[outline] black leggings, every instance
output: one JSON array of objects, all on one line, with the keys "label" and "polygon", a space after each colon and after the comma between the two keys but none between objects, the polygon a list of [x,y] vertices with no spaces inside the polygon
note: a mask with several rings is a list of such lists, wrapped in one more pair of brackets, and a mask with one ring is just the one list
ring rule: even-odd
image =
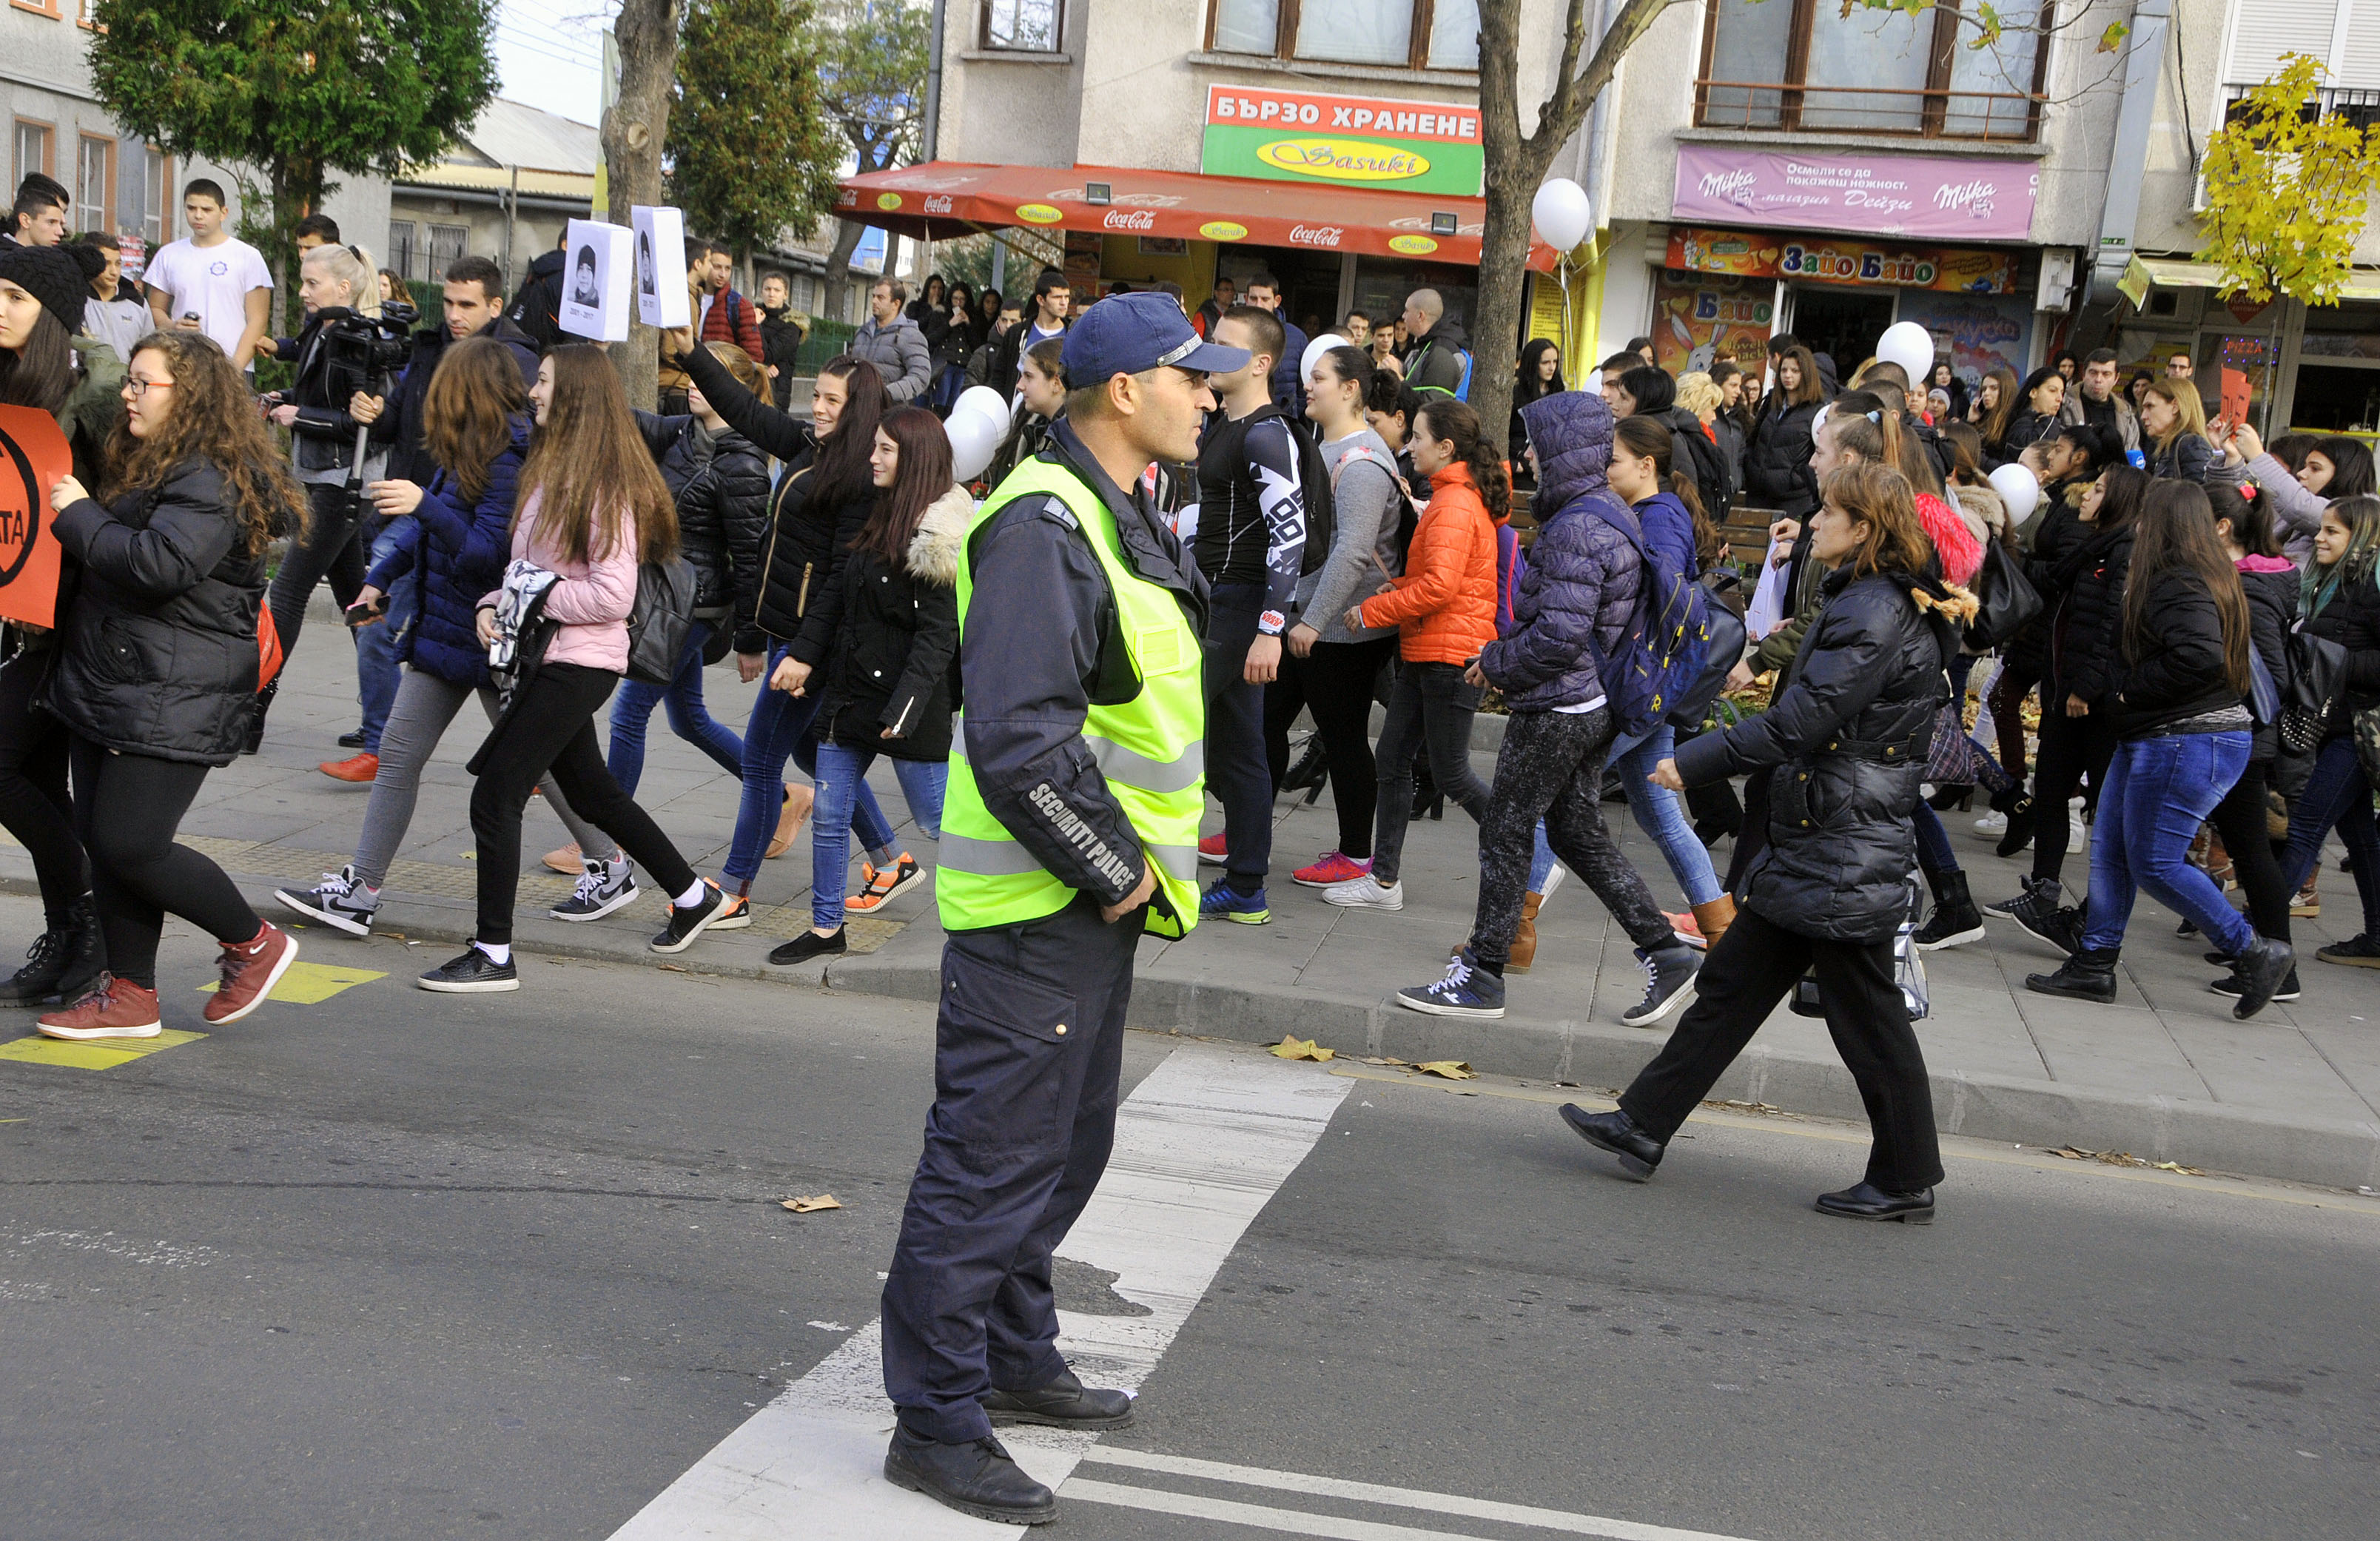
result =
[{"label": "black leggings", "polygon": [[469,806],[477,848],[478,940],[492,944],[510,944],[520,860],[522,816],[530,792],[550,770],[571,809],[612,839],[673,898],[695,884],[698,875],[646,812],[618,786],[606,766],[592,719],[623,676],[610,672],[565,663],[543,664],[524,686],[475,758],[481,766]]},{"label": "black leggings", "polygon": [[77,830],[90,856],[97,910],[112,976],[153,990],[156,985],[156,950],[166,913],[179,916],[227,945],[248,942],[258,935],[263,923],[232,881],[212,859],[174,842],[177,828],[211,769],[208,765],[115,752],[76,734],[70,743]]},{"label": "black leggings", "polygon": [[2070,800],[2087,773],[2095,796],[2106,780],[2117,740],[2110,718],[2099,712],[2077,718],[2065,715],[2065,695],[2045,682],[2039,750],[2034,771],[2035,833],[2034,843],[2033,879],[2060,880],[2070,836]]},{"label": "black leggings", "polygon": [[75,827],[68,790],[68,733],[57,718],[34,709],[32,704],[51,656],[45,651],[19,654],[0,666],[0,824],[26,849],[35,867],[49,929],[64,928],[71,905],[91,889],[90,872]]},{"label": "black leggings", "polygon": [[2248,900],[2249,916],[2258,935],[2285,942],[2290,940],[2290,902],[2294,894],[2286,880],[2266,828],[2266,762],[2252,762],[2208,818],[2222,840],[2233,870]]},{"label": "black leggings", "polygon": [[291,544],[270,586],[268,603],[285,656],[293,656],[312,589],[327,575],[334,600],[343,611],[355,601],[364,583],[367,568],[363,547],[357,538],[357,519],[348,512],[344,488],[339,484],[315,483],[305,485],[310,513],[304,540]]},{"label": "black leggings", "polygon": [[1392,636],[1354,643],[1317,642],[1305,659],[1284,653],[1278,678],[1265,689],[1264,734],[1272,783],[1277,789],[1289,766],[1288,732],[1301,709],[1311,711],[1325,754],[1339,827],[1339,852],[1357,861],[1372,855],[1378,777],[1367,728],[1374,680],[1397,646]]}]

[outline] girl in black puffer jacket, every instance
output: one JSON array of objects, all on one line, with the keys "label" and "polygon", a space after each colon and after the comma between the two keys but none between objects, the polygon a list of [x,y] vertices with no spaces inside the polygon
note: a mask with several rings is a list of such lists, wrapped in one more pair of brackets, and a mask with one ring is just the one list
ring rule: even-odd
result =
[{"label": "girl in black puffer jacket", "polygon": [[[656,703],[665,703],[671,730],[698,747],[732,775],[743,775],[743,741],[710,715],[703,698],[702,673],[712,638],[750,627],[759,591],[759,564],[769,490],[766,456],[716,412],[698,383],[688,389],[692,416],[664,418],[638,411],[636,419],[675,503],[683,554],[697,574],[696,611],[675,676],[666,688],[625,678],[613,699],[607,763],[621,790],[633,795],[641,778],[647,727]],[[759,398],[764,378],[747,354],[733,343],[710,343],[699,350],[721,362],[746,391]]]},{"label": "girl in black puffer jacket", "polygon": [[2188,916],[2219,951],[2237,960],[2237,1017],[2252,1017],[2268,1002],[2291,966],[2289,945],[2259,936],[2188,855],[2200,826],[2246,770],[2252,749],[2252,721],[2244,701],[2251,686],[2251,617],[2237,571],[2219,540],[2205,492],[2195,484],[2159,479],[2151,488],[2133,524],[2132,560],[2119,601],[2119,646],[2109,666],[2111,686],[2094,702],[2119,737],[2092,835],[2089,913],[2072,953],[2054,975],[2028,977],[2027,989],[2053,996],[2112,1002],[2119,950],[2139,887]]},{"label": "girl in black puffer jacket", "polygon": [[1829,1028],[1868,1108],[1876,1141],[1864,1182],[1817,1200],[1820,1210],[1847,1218],[1929,1221],[1941,1169],[1925,1062],[1894,974],[1893,937],[1911,909],[1915,855],[1912,820],[1935,721],[1949,693],[1943,672],[1959,647],[1957,627],[1974,613],[1973,596],[1940,584],[1907,479],[1891,467],[1859,462],[1828,477],[1812,551],[1837,569],[1826,578],[1827,601],[1805,638],[1792,683],[1767,711],[1736,727],[1692,739],[1653,778],[1674,790],[1764,767],[1775,768],[1767,844],[1750,870],[1734,921],[1709,953],[1695,984],[1697,997],[1669,1042],[1607,1114],[1565,1106],[1562,1116],[1588,1142],[1619,1155],[1633,1176],[1649,1177],[1670,1139],[1802,975],[1815,967]]},{"label": "girl in black puffer jacket", "polygon": [[1779,358],[1777,383],[1763,404],[1744,453],[1743,483],[1745,499],[1754,506],[1775,509],[1796,520],[1805,518],[1817,503],[1814,475],[1810,468],[1814,426],[1827,395],[1809,349],[1796,346]]},{"label": "girl in black puffer jacket", "polygon": [[174,842],[178,824],[210,770],[238,756],[265,666],[260,618],[266,588],[265,546],[278,534],[303,530],[306,506],[226,356],[201,334],[170,331],[145,337],[129,362],[128,422],[109,455],[115,485],[103,507],[69,475],[50,491],[60,545],[81,565],[80,587],[59,618],[56,659],[44,703],[70,730],[76,825],[90,858],[110,971],[79,1002],[40,1019],[42,1034],[67,1038],[154,1037],[161,1032],[154,959],[165,913],[177,914],[219,940],[222,984],[203,1012],[210,1024],[235,1022],[258,1007],[298,953],[294,940],[261,919],[214,862]]},{"label": "girl in black puffer jacket", "polygon": [[2070,836],[2070,800],[2087,774],[2096,795],[2115,750],[2114,697],[2120,684],[2121,600],[2131,551],[2132,525],[2150,482],[2145,474],[2127,465],[2104,470],[2082,499],[2079,515],[2088,533],[2048,568],[2043,590],[2050,609],[2048,666],[2041,686],[2042,717],[2032,807],[2035,818],[2032,875],[2023,892],[2001,911],[2032,933],[2070,953],[2076,942],[2077,911],[2060,906],[2062,868]]},{"label": "girl in black puffer jacket", "polygon": [[[741,799],[734,841],[721,880],[730,897],[729,924],[738,924],[761,860],[787,849],[812,807],[810,788],[786,786],[783,769],[790,758],[814,776],[816,698],[795,697],[766,683],[801,630],[808,607],[838,576],[876,498],[868,463],[877,427],[891,405],[876,368],[845,354],[820,367],[813,401],[815,429],[759,400],[709,349],[686,348],[681,358],[693,384],[733,430],[786,463],[776,488],[758,564],[759,587],[751,625],[735,638],[739,670],[746,682],[763,680],[744,735]],[[857,786],[852,825],[866,849],[886,846],[893,834],[865,783]],[[682,333],[671,344],[684,347]]]},{"label": "girl in black puffer jacket", "polygon": [[2325,509],[2301,592],[2305,631],[2347,649],[2347,709],[2330,723],[2304,791],[2292,807],[2289,841],[2282,858],[2283,877],[2293,893],[2313,876],[2327,832],[2336,827],[2353,862],[2353,876],[2362,905],[2363,928],[2357,936],[2316,953],[2325,962],[2380,968],[2380,836],[2375,836],[2372,786],[2358,758],[2350,712],[2380,704],[2380,578],[2375,578],[2375,563],[2380,563],[2380,497],[2360,496],[2335,501]]}]

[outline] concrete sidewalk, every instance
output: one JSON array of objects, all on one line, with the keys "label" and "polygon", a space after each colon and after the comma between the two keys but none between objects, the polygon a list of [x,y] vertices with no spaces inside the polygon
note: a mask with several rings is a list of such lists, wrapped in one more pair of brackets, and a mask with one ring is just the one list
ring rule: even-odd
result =
[{"label": "concrete sidewalk", "polygon": [[[2053,950],[1995,917],[1985,940],[1925,955],[1934,1014],[1920,1025],[1945,1131],[2346,1187],[2380,1186],[2380,973],[2314,962],[2313,950],[2360,928],[2352,880],[2336,869],[2334,846],[2324,871],[2325,916],[2297,923],[2304,998],[2236,1023],[2196,940],[2175,937],[2175,917],[2143,898],[2132,919],[2119,1003],[2104,1008],[2026,992],[2023,976],[2055,968]],[[1665,1036],[1617,1023],[1644,988],[1630,945],[1582,882],[1565,882],[1540,919],[1536,967],[1509,981],[1510,1014],[1499,1023],[1432,1018],[1388,1004],[1396,988],[1432,979],[1468,928],[1476,891],[1475,831],[1460,810],[1415,825],[1406,850],[1407,908],[1399,913],[1340,911],[1287,876],[1336,840],[1329,796],[1278,804],[1269,926],[1205,925],[1184,941],[1144,943],[1135,1025],[1257,1042],[1307,1037],[1343,1053],[1408,1060],[1463,1059],[1479,1070],[1601,1088],[1624,1085]],[[319,601],[288,671],[263,751],[213,774],[183,827],[186,841],[219,860],[276,920],[290,919],[269,894],[347,861],[369,792],[318,773],[357,716],[347,639]],[[808,838],[762,868],[752,929],[710,937],[664,965],[643,947],[660,923],[661,895],[591,925],[544,918],[573,884],[535,866],[540,854],[568,840],[557,819],[531,802],[516,940],[525,953],[599,957],[924,1000],[936,996],[940,943],[929,887],[896,902],[888,916],[850,922],[854,953],[824,967],[770,968],[766,952],[809,923]],[[476,710],[468,709],[425,775],[418,814],[389,880],[379,936],[362,942],[318,928],[307,932],[309,953],[325,961],[373,953],[376,967],[430,967],[471,933],[475,876],[464,765],[483,735]],[[1715,1096],[1798,1112],[1859,1118],[1861,1107],[1820,1023],[1779,1011]],[[639,798],[702,872],[715,876],[733,831],[737,783],[673,734],[656,712]],[[1996,857],[1970,815],[1944,816],[1980,904],[2016,892],[2022,868]],[[1683,907],[1666,868],[1618,804],[1605,807],[1664,908]],[[707,673],[714,715],[739,730],[753,697],[727,663]],[[906,848],[930,861],[888,770],[871,779]],[[0,886],[30,892],[32,873],[22,851],[0,847]],[[2083,886],[2088,859],[2077,850],[2066,863],[2070,883]],[[1482,719],[1480,767],[1500,724]]]}]

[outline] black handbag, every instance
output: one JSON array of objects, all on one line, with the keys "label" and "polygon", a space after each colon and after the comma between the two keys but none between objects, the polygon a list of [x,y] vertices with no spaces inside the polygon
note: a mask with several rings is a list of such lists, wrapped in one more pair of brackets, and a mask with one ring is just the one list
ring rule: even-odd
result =
[{"label": "black handbag", "polygon": [[1965,630],[1965,643],[1970,651],[1982,652],[2004,646],[2042,613],[2045,601],[2024,573],[2022,558],[1997,540],[1985,544],[1984,558],[1973,585],[1979,603],[1978,614]]},{"label": "black handbag", "polygon": [[629,679],[657,686],[667,686],[676,674],[693,623],[698,584],[695,569],[683,557],[640,564],[636,601],[627,623],[629,649],[626,674]]},{"label": "black handbag", "polygon": [[2319,747],[2327,733],[2329,720],[2339,708],[2346,689],[2349,658],[2346,648],[2303,631],[2301,623],[2289,636],[2289,679],[2277,728],[2282,746],[2291,754],[2307,755]]}]

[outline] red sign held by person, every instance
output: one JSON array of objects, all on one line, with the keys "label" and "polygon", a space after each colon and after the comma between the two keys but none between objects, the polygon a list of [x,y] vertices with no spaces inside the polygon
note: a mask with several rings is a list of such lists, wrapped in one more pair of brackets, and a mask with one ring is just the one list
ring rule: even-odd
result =
[{"label": "red sign held by person", "polygon": [[55,419],[35,407],[0,406],[0,618],[46,628],[55,626],[62,551],[54,529],[48,490],[72,471],[71,452]]}]

